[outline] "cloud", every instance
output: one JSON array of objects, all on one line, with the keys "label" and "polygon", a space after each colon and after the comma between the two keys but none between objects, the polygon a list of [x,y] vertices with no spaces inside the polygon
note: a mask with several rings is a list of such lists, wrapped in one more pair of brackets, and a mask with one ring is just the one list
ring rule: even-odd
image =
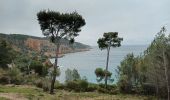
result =
[{"label": "cloud", "polygon": [[120,33],[120,36],[124,38],[123,44],[147,44],[151,42],[155,34],[159,31],[161,26],[166,25],[168,30],[170,27],[170,5],[169,7],[170,1],[168,0],[0,0],[0,23],[1,21],[0,28],[0,32],[5,33],[15,33],[32,35],[37,36],[42,36],[42,35],[36,16],[37,12],[43,9],[48,9],[63,12],[71,12],[76,10],[79,13],[85,18],[87,24],[83,28],[81,33],[80,31],[80,36],[75,39],[78,41],[86,44],[93,45],[97,45],[96,42],[99,37],[101,37],[104,32],[116,31]]}]

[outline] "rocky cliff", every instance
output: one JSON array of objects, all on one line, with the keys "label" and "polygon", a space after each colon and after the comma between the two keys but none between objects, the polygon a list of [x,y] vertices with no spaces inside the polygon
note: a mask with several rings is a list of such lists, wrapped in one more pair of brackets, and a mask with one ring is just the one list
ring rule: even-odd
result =
[{"label": "rocky cliff", "polygon": [[[51,56],[53,57],[55,56],[56,46],[55,44],[50,42],[49,39],[48,39],[44,37],[37,37],[25,35],[15,34],[8,34],[10,35],[0,33],[0,37],[5,39],[11,43],[14,48],[15,49],[19,51],[27,52],[32,51],[34,51],[42,54],[47,56]],[[70,44],[69,41],[63,39],[61,42],[61,45],[59,49],[59,53],[62,55],[63,54],[75,52],[78,52],[88,50],[90,49],[90,46],[80,43],[76,42],[74,44]]]}]

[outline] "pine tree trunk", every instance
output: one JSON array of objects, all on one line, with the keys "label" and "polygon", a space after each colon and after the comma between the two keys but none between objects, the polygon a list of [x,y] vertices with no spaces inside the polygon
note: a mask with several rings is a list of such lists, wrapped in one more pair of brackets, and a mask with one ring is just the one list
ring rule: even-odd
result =
[{"label": "pine tree trunk", "polygon": [[158,69],[157,68],[155,64],[154,63],[150,64],[155,67],[154,68],[153,71],[154,69],[154,74],[156,77],[155,81],[156,81],[155,85],[156,83],[156,94],[157,100],[159,100],[159,77],[158,79],[159,76],[157,72]]},{"label": "pine tree trunk", "polygon": [[54,67],[54,71],[52,75],[53,75],[52,78],[53,76],[51,83],[50,94],[53,94],[54,92],[54,86],[56,78],[58,65],[58,58],[60,45],[60,40],[58,40],[57,45],[56,55]]},{"label": "pine tree trunk", "polygon": [[167,90],[168,99],[166,100],[170,100],[170,90],[169,81],[168,72],[168,68],[166,60],[165,51],[163,49],[163,58],[165,70],[165,76],[166,80]]},{"label": "pine tree trunk", "polygon": [[[157,100],[159,100],[159,82],[158,75],[156,75],[156,94]],[[155,67],[155,72],[156,72],[156,68]],[[158,73],[154,73],[156,74]]]},{"label": "pine tree trunk", "polygon": [[109,57],[110,49],[110,45],[107,49],[107,56],[106,67],[105,80],[105,88],[107,88],[107,79],[108,81],[107,73],[108,69]]}]

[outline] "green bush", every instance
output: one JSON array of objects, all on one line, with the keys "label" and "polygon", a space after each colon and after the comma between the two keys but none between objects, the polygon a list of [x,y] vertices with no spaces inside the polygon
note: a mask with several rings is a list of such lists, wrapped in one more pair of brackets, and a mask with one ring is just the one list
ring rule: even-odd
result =
[{"label": "green bush", "polygon": [[105,84],[99,84],[97,89],[98,91],[98,92],[102,93],[113,94],[117,94],[119,91],[116,85],[115,84],[111,85],[107,85],[107,88],[105,88]]},{"label": "green bush", "polygon": [[61,89],[62,90],[66,88],[66,86],[64,84],[60,83],[57,81],[56,80],[54,87],[56,89]]},{"label": "green bush", "polygon": [[100,89],[101,88],[105,88],[105,84],[99,84]]},{"label": "green bush", "polygon": [[48,73],[48,69],[45,65],[44,67],[43,64],[41,62],[37,61],[32,61],[31,66],[30,64],[30,69],[36,71],[34,72],[41,76],[46,76]]},{"label": "green bush", "polygon": [[87,89],[85,90],[88,92],[93,92],[97,90],[98,86],[97,84],[89,84]]},{"label": "green bush", "polygon": [[35,74],[29,74],[31,75],[27,75],[24,77],[25,79],[24,83],[27,84],[32,85],[36,84],[36,81],[40,78]]},{"label": "green bush", "polygon": [[22,74],[18,68],[13,68],[8,70],[8,75],[10,78],[10,83],[14,84],[19,85],[24,83],[24,76],[23,78]]},{"label": "green bush", "polygon": [[79,86],[81,91],[86,91],[88,87],[88,82],[85,80],[79,80],[78,83]]},{"label": "green bush", "polygon": [[120,92],[125,93],[131,93],[132,92],[132,88],[131,84],[129,84],[128,76],[126,75],[122,75],[119,80],[118,85]]},{"label": "green bush", "polygon": [[16,51],[12,48],[12,46],[6,39],[2,38],[0,38],[0,68],[7,69],[8,68],[7,64],[11,63],[14,58],[15,58],[16,54],[15,55]]},{"label": "green bush", "polygon": [[106,89],[101,87],[98,87],[97,91],[98,89],[98,92],[103,93],[108,93],[110,92]]},{"label": "green bush", "polygon": [[106,88],[98,87],[97,91],[101,93],[111,94],[115,94],[114,95],[119,93],[119,90],[117,89],[112,88],[110,89],[107,88],[106,90]]},{"label": "green bush", "polygon": [[41,78],[35,81],[35,86],[39,88],[42,88],[44,92],[45,91],[49,91],[50,89],[50,80],[45,78]]},{"label": "green bush", "polygon": [[8,74],[10,77],[14,77],[19,75],[20,74],[21,74],[20,70],[17,68],[11,68],[10,70],[9,68]]},{"label": "green bush", "polygon": [[20,75],[19,75],[17,76],[16,76],[11,79],[11,83],[13,84],[20,85],[24,83],[24,77]]},{"label": "green bush", "polygon": [[67,89],[77,91],[81,90],[80,89],[80,88],[77,81],[68,81],[66,84]]},{"label": "green bush", "polygon": [[19,69],[17,68],[13,68],[11,69],[2,70],[1,68],[0,72],[2,72],[0,76],[0,83],[5,84],[14,84],[18,85],[23,84],[24,80],[24,79]]},{"label": "green bush", "polygon": [[88,87],[88,82],[85,80],[75,80],[73,81],[68,81],[66,84],[67,89],[76,91],[77,92],[82,91],[86,91]]}]

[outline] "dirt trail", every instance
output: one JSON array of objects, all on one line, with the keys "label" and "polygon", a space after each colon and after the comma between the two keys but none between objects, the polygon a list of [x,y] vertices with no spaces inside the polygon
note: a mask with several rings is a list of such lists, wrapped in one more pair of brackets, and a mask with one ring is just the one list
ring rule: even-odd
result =
[{"label": "dirt trail", "polygon": [[0,97],[2,97],[12,100],[28,100],[28,99],[21,95],[16,93],[0,93]]}]

